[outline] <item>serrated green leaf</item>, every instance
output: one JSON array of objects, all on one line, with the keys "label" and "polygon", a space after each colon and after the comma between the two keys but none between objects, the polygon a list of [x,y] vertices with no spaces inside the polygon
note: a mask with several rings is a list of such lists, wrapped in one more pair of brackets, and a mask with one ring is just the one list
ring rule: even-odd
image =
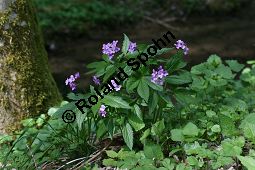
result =
[{"label": "serrated green leaf", "polygon": [[148,102],[149,96],[149,88],[147,84],[148,83],[144,83],[146,82],[142,79],[139,83],[137,90],[138,93],[141,98],[142,98],[147,102]]},{"label": "serrated green leaf", "polygon": [[129,148],[131,151],[133,147],[133,132],[132,128],[129,123],[126,123],[125,126],[122,127],[122,133],[124,140],[126,144]]}]

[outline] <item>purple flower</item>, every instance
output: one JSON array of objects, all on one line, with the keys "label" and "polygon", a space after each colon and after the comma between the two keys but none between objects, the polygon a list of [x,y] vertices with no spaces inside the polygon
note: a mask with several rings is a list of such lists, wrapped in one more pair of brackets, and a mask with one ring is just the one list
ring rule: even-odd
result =
[{"label": "purple flower", "polygon": [[130,42],[128,50],[130,53],[133,53],[136,49],[137,46],[136,43],[134,43]]},{"label": "purple flower", "polygon": [[80,75],[78,71],[75,75],[71,75],[70,77],[66,79],[65,83],[67,86],[68,84],[72,91],[74,91],[77,87],[77,85],[75,83],[76,79],[80,78]]},{"label": "purple flower", "polygon": [[189,51],[189,48],[187,47],[185,47],[184,52],[185,55],[187,55]]},{"label": "purple flower", "polygon": [[179,40],[174,44],[176,48],[176,49],[180,49],[184,50],[184,54],[187,55],[189,50],[189,49],[185,43],[181,40]]},{"label": "purple flower", "polygon": [[101,105],[99,111],[100,116],[105,117],[106,117],[107,112],[105,111],[106,107],[105,105]]},{"label": "purple flower", "polygon": [[80,75],[78,71],[74,76],[76,80],[77,79],[80,78]]},{"label": "purple flower", "polygon": [[157,71],[153,69],[153,72],[151,76],[151,82],[152,82],[159,85],[163,85],[164,81],[164,79],[167,75],[168,77],[168,72],[165,70],[164,70],[162,66],[160,66]]},{"label": "purple flower", "polygon": [[100,85],[100,81],[97,76],[93,76],[93,82],[98,85]]},{"label": "purple flower", "polygon": [[[122,86],[121,85],[117,85],[115,81],[113,80],[111,80],[111,82],[114,87],[115,91],[119,91],[120,90]],[[112,88],[111,87],[111,89],[112,89]]]},{"label": "purple flower", "polygon": [[120,52],[120,48],[118,47],[117,46],[118,41],[116,41],[118,40],[114,41],[111,43],[103,44],[102,50],[103,54],[109,55],[108,56],[110,60],[113,58],[114,54],[118,52],[119,50]]}]

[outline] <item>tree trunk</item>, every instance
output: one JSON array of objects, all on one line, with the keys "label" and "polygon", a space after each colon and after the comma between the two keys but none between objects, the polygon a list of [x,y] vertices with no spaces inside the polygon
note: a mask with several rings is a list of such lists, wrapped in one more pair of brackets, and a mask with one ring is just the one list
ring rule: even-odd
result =
[{"label": "tree trunk", "polygon": [[48,108],[59,103],[61,99],[61,96],[58,90],[55,82],[49,70],[47,56],[41,34],[35,14],[34,7],[31,0],[0,0],[0,78],[0,133],[6,133],[18,128],[20,120],[43,113],[46,113]]}]

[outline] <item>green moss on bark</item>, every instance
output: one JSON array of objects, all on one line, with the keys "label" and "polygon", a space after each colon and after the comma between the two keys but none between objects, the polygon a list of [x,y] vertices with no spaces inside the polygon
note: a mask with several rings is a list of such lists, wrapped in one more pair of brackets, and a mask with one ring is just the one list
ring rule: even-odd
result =
[{"label": "green moss on bark", "polygon": [[9,9],[1,13],[0,14],[0,29],[3,30],[0,34],[0,111],[0,122],[0,132],[8,131],[12,129],[16,129],[20,120],[30,116],[37,115],[41,113],[45,113],[49,107],[57,104],[61,101],[61,96],[58,90],[55,82],[50,72],[48,65],[47,55],[44,47],[40,29],[38,25],[34,10],[34,6],[30,0],[16,0],[10,7]]}]

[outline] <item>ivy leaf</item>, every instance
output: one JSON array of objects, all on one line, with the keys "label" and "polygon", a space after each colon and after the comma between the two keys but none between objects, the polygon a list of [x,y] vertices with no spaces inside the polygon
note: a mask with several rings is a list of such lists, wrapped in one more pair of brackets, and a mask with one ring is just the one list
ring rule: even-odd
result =
[{"label": "ivy leaf", "polygon": [[147,102],[148,102],[149,96],[149,88],[146,82],[142,79],[139,83],[137,90],[138,93],[141,98],[142,98]]},{"label": "ivy leaf", "polygon": [[127,146],[128,146],[130,150],[132,150],[133,144],[133,132],[132,128],[129,123],[126,123],[124,127],[123,125],[122,132],[122,134],[125,142]]},{"label": "ivy leaf", "polygon": [[122,47],[122,53],[126,54],[128,51],[129,46],[130,42],[129,38],[125,35],[127,34],[124,34],[124,39]]}]

